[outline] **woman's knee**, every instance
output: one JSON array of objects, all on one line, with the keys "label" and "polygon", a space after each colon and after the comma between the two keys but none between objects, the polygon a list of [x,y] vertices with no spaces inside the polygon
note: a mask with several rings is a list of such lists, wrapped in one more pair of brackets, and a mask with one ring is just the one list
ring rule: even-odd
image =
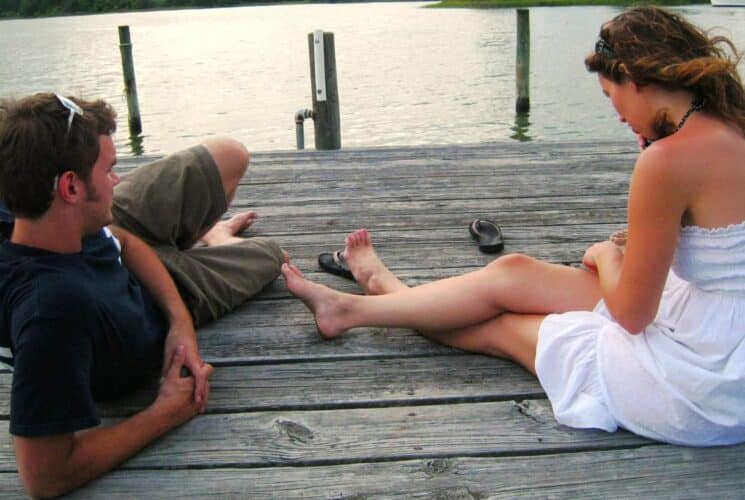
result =
[{"label": "woman's knee", "polygon": [[517,253],[515,254],[508,254],[499,257],[485,266],[484,270],[489,273],[493,273],[502,278],[510,274],[528,271],[536,263],[536,259],[526,255]]}]

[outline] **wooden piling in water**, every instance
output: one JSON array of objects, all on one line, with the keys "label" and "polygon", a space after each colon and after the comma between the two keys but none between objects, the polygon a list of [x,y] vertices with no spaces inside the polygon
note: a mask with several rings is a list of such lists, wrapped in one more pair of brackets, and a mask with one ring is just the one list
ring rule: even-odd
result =
[{"label": "wooden piling in water", "polygon": [[326,150],[341,149],[339,101],[336,72],[334,34],[329,32],[316,31],[308,34],[313,111],[315,143],[316,150]]},{"label": "wooden piling in water", "polygon": [[517,33],[516,68],[516,88],[517,92],[516,107],[516,112],[521,113],[528,112],[530,108],[529,85],[530,59],[530,32],[529,11],[526,9],[517,9]]},{"label": "wooden piling in water", "polygon": [[118,27],[122,65],[125,88],[129,117],[129,127],[131,135],[136,135],[142,132],[142,127],[138,101],[137,91],[132,51],[132,46],[129,28],[127,25]]}]

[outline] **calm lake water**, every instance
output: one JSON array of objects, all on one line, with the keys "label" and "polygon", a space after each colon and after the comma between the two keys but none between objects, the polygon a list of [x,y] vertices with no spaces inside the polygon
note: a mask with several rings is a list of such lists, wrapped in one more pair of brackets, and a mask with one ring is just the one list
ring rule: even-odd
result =
[{"label": "calm lake water", "polygon": [[[0,21],[0,96],[17,96],[49,90],[91,98],[104,97],[119,110],[119,130],[116,139],[120,155],[166,153],[195,143],[202,136],[231,135],[245,142],[251,150],[283,150],[295,148],[294,112],[311,106],[307,34],[316,29],[334,32],[340,100],[343,147],[460,143],[514,139],[531,140],[632,138],[599,90],[595,76],[585,72],[582,59],[593,46],[600,24],[621,10],[613,7],[531,8],[531,114],[517,125],[514,111],[516,14],[513,9],[425,9],[425,3],[383,3],[252,6],[221,9],[182,10]],[[130,25],[144,132],[135,146],[129,138],[116,26]],[[740,48],[745,50],[745,9],[698,6],[677,9],[696,23],[731,37]],[[313,120],[305,121],[306,146],[313,147]]]}]

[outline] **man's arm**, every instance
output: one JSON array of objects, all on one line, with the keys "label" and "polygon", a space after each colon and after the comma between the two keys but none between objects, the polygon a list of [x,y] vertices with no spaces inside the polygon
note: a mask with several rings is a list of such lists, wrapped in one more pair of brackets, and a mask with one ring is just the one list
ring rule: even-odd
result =
[{"label": "man's arm", "polygon": [[127,419],[114,425],[72,433],[40,438],[14,437],[14,445],[20,477],[29,495],[36,497],[48,497],[57,496],[76,488],[112,469],[146,445],[172,428],[187,421],[199,412],[200,406],[193,400],[194,381],[192,377],[180,377],[180,371],[185,359],[185,350],[183,346],[177,346],[171,359],[166,375],[162,380],[158,396],[151,406]]},{"label": "man's arm", "polygon": [[195,378],[195,400],[200,406],[200,412],[205,410],[209,393],[208,379],[212,371],[212,367],[201,360],[192,318],[183,301],[170,275],[156,254],[149,245],[133,234],[119,227],[113,225],[108,227],[121,243],[123,262],[148,290],[167,316],[170,325],[164,351],[164,371],[168,361],[172,356],[176,345],[184,345],[186,352],[186,360],[184,364]]}]

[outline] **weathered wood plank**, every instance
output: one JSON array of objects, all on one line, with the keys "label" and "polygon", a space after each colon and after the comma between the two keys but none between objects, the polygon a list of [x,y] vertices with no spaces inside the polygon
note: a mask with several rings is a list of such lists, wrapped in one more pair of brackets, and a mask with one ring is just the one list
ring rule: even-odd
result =
[{"label": "weathered wood plank", "polygon": [[[482,199],[485,205],[495,198],[506,199],[529,197],[558,197],[570,193],[574,196],[581,196],[585,193],[595,195],[618,195],[627,191],[628,174],[618,174],[614,177],[606,175],[594,175],[580,183],[573,177],[566,181],[561,178],[552,178],[543,182],[518,177],[510,183],[502,182],[484,176],[472,179],[446,178],[408,183],[403,183],[398,179],[382,179],[367,175],[361,178],[357,173],[357,179],[320,182],[289,181],[285,184],[242,185],[238,188],[236,196],[239,203],[260,205],[263,200],[271,200],[275,205],[279,202],[292,205],[304,205],[308,203],[323,201],[337,203],[344,201],[352,203],[364,203],[370,200],[402,201],[421,200],[437,201],[461,198],[468,199]],[[364,190],[360,187],[364,178]]]},{"label": "weathered wood plank", "polygon": [[[305,411],[239,413],[199,416],[171,432],[125,463],[122,468],[163,467],[260,467],[286,465],[317,465],[415,458],[425,456],[470,456],[487,455],[498,456],[640,446],[651,442],[624,431],[611,434],[602,431],[578,430],[557,425],[547,401],[525,400],[521,402],[500,402]],[[0,438],[0,468],[8,473],[13,460],[9,434],[5,433]]]},{"label": "weathered wood plank", "polygon": [[[199,333],[200,344],[204,352],[205,359],[216,364],[226,364],[240,362],[301,361],[312,359],[321,360],[407,357],[433,355],[446,355],[453,352],[453,349],[435,344],[410,330],[366,328],[332,340],[324,340],[318,335],[312,319],[309,315],[290,325],[284,326],[231,327],[228,323],[224,328],[217,325],[210,329]],[[252,316],[248,315],[248,323],[251,324]]]},{"label": "weathered wood plank", "polygon": [[[93,483],[68,498],[152,498],[156,489],[158,498],[297,498],[320,499],[426,498],[475,500],[481,498],[650,498],[663,499],[686,498],[694,499],[737,498],[745,487],[745,463],[741,458],[745,450],[743,446],[720,449],[695,449],[666,446],[645,446],[641,448],[516,457],[477,457],[429,458],[379,463],[347,464],[307,468],[287,467],[245,469],[173,470],[118,470]],[[14,499],[21,495],[16,473],[0,474],[0,490]]]},{"label": "weathered wood plank", "polygon": [[[253,156],[253,164],[239,191],[238,202],[243,202],[241,193],[246,192],[245,201],[254,200],[255,205],[270,200],[280,200],[287,205],[307,200],[304,191],[354,191],[355,197],[397,196],[396,189],[415,187],[416,198],[430,197],[428,186],[441,186],[444,182],[449,189],[448,197],[472,199],[477,197],[475,190],[481,189],[483,193],[479,198],[496,198],[522,196],[534,197],[547,192],[540,189],[567,182],[583,188],[573,190],[574,195],[599,189],[606,193],[612,181],[625,185],[636,153],[630,145],[623,145],[624,154],[614,154],[609,151],[619,145],[592,145],[592,151],[605,150],[601,163],[596,154],[588,154],[584,144],[567,148],[561,143],[540,145],[494,145],[474,147],[415,148],[410,151],[404,149],[384,148],[377,150],[357,150],[317,154],[305,152],[258,154]],[[278,198],[265,196],[278,190],[285,195]],[[142,160],[135,160],[127,165],[133,165]]]},{"label": "weathered wood plank", "polygon": [[[379,407],[391,405],[539,398],[544,397],[543,391],[535,377],[510,362],[488,357],[452,353],[452,355],[414,358],[352,360],[327,362],[282,363],[250,366],[225,366],[217,368],[210,380],[211,386],[209,413],[269,410],[295,410],[363,407]],[[99,405],[101,416],[125,416],[140,410],[152,402],[157,392],[157,381],[154,377],[150,386],[124,399]],[[0,374],[0,417],[8,418],[11,374]]]},{"label": "weathered wood plank", "polygon": [[628,177],[634,164],[625,160],[600,165],[594,161],[584,160],[567,165],[562,162],[534,162],[519,165],[520,173],[524,180],[517,181],[515,174],[516,160],[505,160],[469,161],[465,168],[454,170],[451,161],[440,161],[424,158],[415,162],[397,163],[387,162],[374,166],[346,163],[330,162],[320,167],[279,165],[272,167],[262,164],[255,164],[250,167],[247,174],[241,181],[241,185],[256,186],[265,184],[304,183],[334,183],[342,181],[354,182],[359,177],[373,178],[388,181],[396,180],[403,184],[413,184],[421,182],[437,184],[447,180],[459,179],[472,184],[478,181],[505,182],[520,182],[526,184],[539,184],[547,179],[554,178],[566,183],[576,183],[585,184],[588,176],[596,178],[604,177],[621,180],[624,175]]},{"label": "weathered wood plank", "polygon": [[[416,249],[417,253],[410,259],[419,263],[419,267],[438,266],[438,260],[430,261],[427,254],[444,255],[447,260],[462,255],[462,260],[471,262],[475,259],[494,259],[496,255],[486,255],[479,253],[477,247],[467,231],[467,223],[455,231],[437,228],[421,229],[413,227],[392,230],[388,229],[377,230],[367,227],[371,232],[374,243],[381,252],[393,253],[394,260],[391,264],[392,269],[401,256],[394,255],[401,249],[405,249],[404,255]],[[582,242],[586,243],[606,240],[609,234],[625,225],[621,220],[617,223],[577,225],[552,227],[542,226],[527,228],[520,228],[515,226],[503,227],[506,252],[517,251],[526,251],[545,252],[551,249],[558,254],[566,254],[561,245]],[[301,248],[312,247],[312,251],[329,251],[343,246],[344,236],[358,227],[366,227],[359,224],[350,224],[347,219],[340,220],[346,227],[333,227],[331,222],[326,233],[306,234],[275,234],[256,231],[257,236],[274,237],[285,248]],[[588,246],[584,244],[582,251]]]},{"label": "weathered wood plank", "polygon": [[434,229],[447,232],[450,238],[457,241],[467,236],[466,226],[476,217],[495,219],[506,231],[505,236],[517,237],[533,228],[544,227],[543,232],[559,233],[570,226],[581,226],[578,230],[591,225],[606,224],[622,225],[626,220],[626,205],[613,206],[603,205],[590,206],[586,204],[576,209],[566,209],[558,202],[554,202],[550,210],[531,207],[486,206],[482,203],[480,208],[465,209],[455,207],[451,209],[429,204],[418,209],[403,209],[392,206],[387,210],[383,207],[369,208],[367,204],[351,207],[341,213],[338,208],[325,203],[305,205],[301,214],[295,214],[296,207],[260,207],[249,204],[233,206],[230,214],[244,210],[256,210],[259,214],[259,220],[245,235],[262,233],[298,236],[304,234],[324,234],[332,230],[339,231],[349,228],[367,227],[376,235],[381,231],[430,231]]},{"label": "weathered wood plank", "polygon": [[[232,314],[198,331],[203,356],[217,364],[209,412],[165,436],[109,475],[83,489],[78,496],[103,498],[156,496],[314,498],[342,497],[425,498],[544,497],[703,497],[735,495],[745,487],[742,447],[698,450],[655,444],[631,434],[573,430],[557,425],[536,379],[509,362],[471,355],[433,343],[408,329],[360,328],[330,342],[319,337],[311,315],[300,302],[289,295],[281,279]],[[383,260],[410,286],[476,269],[495,258],[479,253],[465,228],[477,216],[495,218],[504,228],[507,252],[522,252],[553,262],[577,265],[587,246],[625,225],[628,180],[636,155],[633,143],[558,142],[502,143],[459,146],[372,148],[353,150],[256,153],[231,210],[258,209],[261,219],[244,235],[273,237],[292,254],[293,261],[313,279],[348,292],[361,293],[354,283],[318,271],[316,259],[319,252],[341,248],[347,231],[368,226]],[[0,438],[0,496],[21,496],[8,433]],[[101,406],[103,416],[121,417],[139,409],[155,396],[153,385],[127,399]],[[10,373],[0,370],[0,419],[7,425]],[[143,162],[144,158],[120,160],[123,171]]]},{"label": "weathered wood plank", "polygon": [[[252,164],[268,168],[275,166],[280,169],[302,167],[308,169],[333,167],[344,168],[356,162],[376,168],[382,168],[402,162],[415,162],[424,159],[431,161],[441,161],[449,165],[451,170],[458,170],[465,162],[469,165],[481,160],[511,164],[518,164],[525,167],[545,161],[560,161],[568,168],[573,166],[578,161],[585,159],[599,165],[615,164],[627,159],[633,160],[639,152],[633,141],[544,141],[528,142],[500,141],[500,142],[452,145],[350,148],[334,151],[294,150],[263,152],[252,152],[251,157]],[[128,168],[155,160],[159,156],[142,156],[137,157],[120,158],[117,167]]]}]

